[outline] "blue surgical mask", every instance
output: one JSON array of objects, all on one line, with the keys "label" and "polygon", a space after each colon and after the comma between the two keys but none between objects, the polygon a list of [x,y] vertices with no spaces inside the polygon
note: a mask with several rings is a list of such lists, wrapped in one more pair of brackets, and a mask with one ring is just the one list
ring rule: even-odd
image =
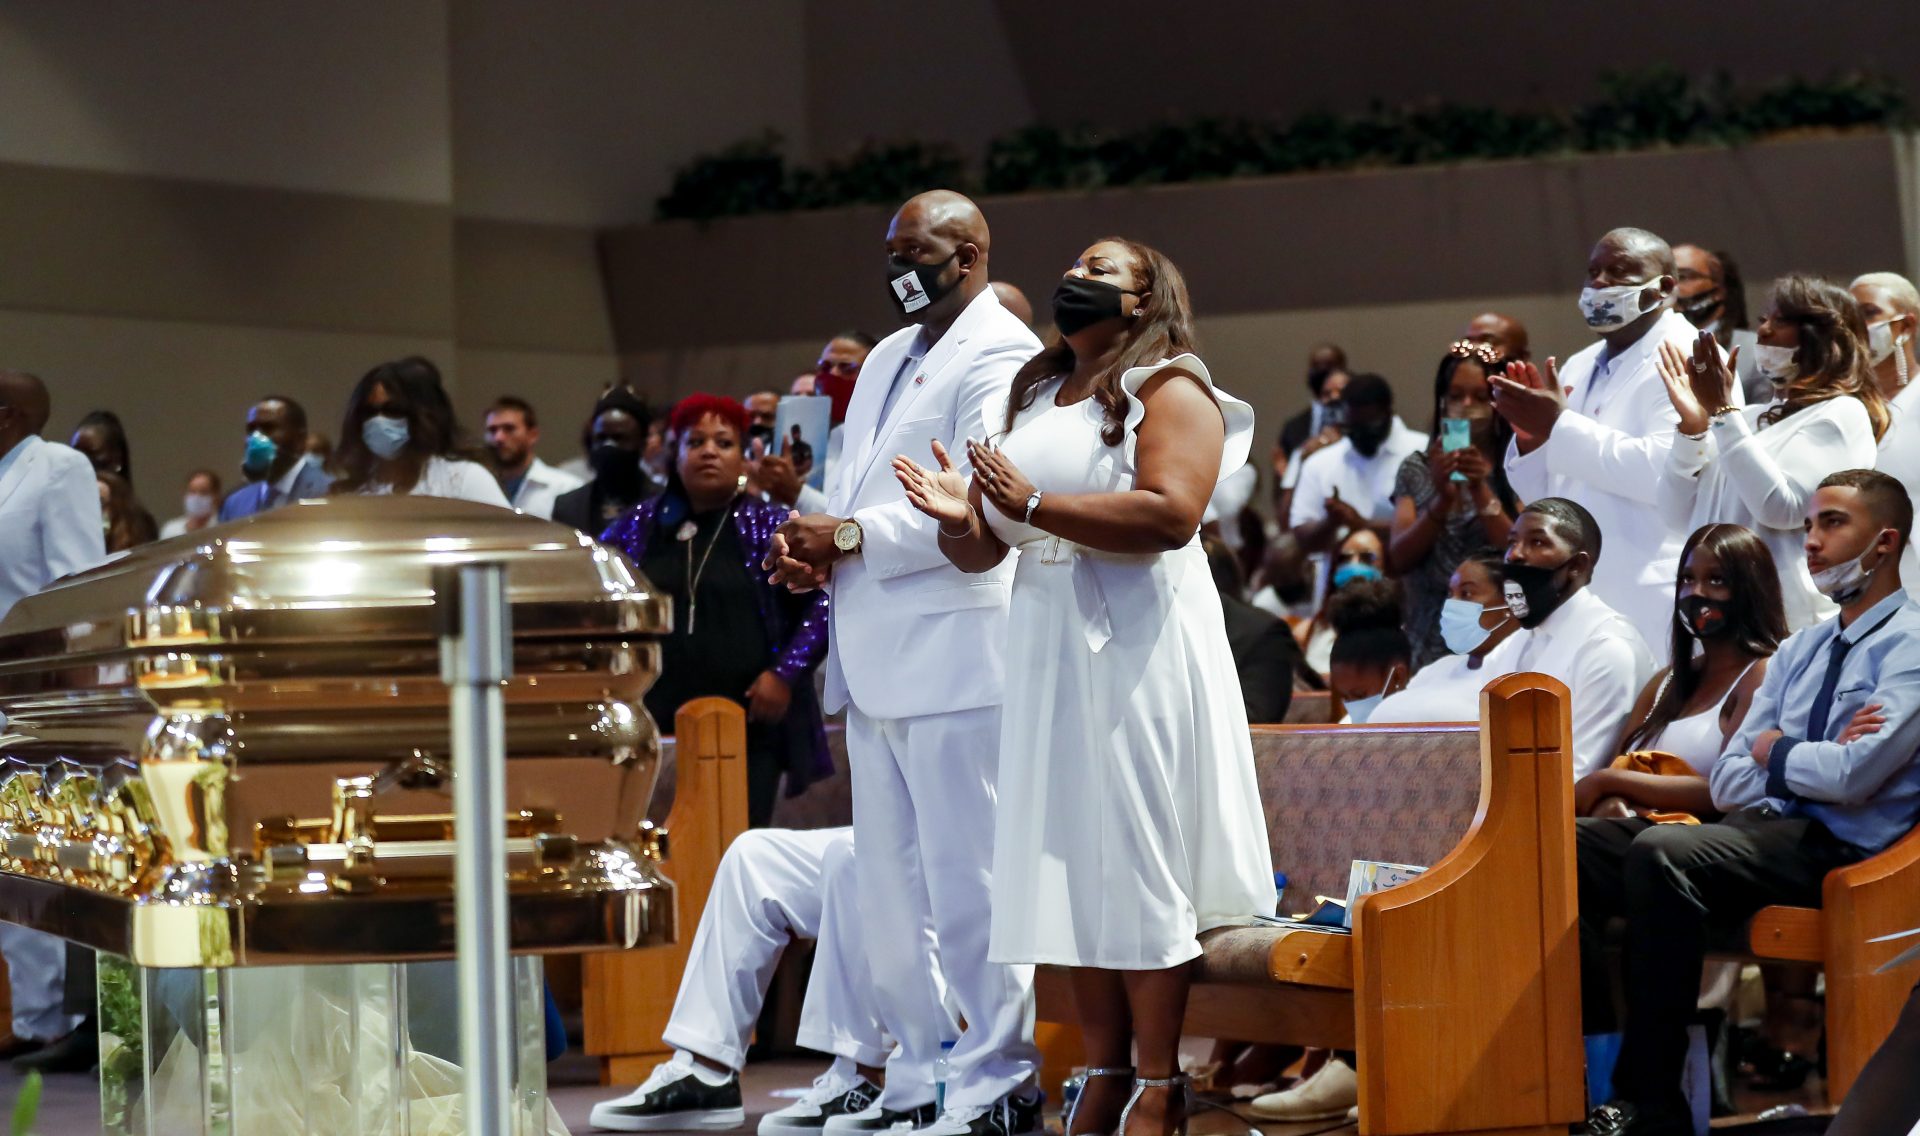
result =
[{"label": "blue surgical mask", "polygon": [[1362,562],[1349,562],[1337,568],[1332,579],[1333,587],[1337,590],[1357,581],[1379,579],[1382,575],[1376,567]]},{"label": "blue surgical mask", "polygon": [[1495,630],[1484,627],[1481,622],[1483,612],[1491,610],[1506,610],[1504,605],[1485,607],[1465,599],[1449,598],[1444,601],[1440,616],[1440,627],[1443,640],[1450,652],[1466,656],[1481,647]]},{"label": "blue surgical mask", "polygon": [[1353,724],[1363,724],[1367,722],[1387,695],[1387,691],[1392,687],[1394,677],[1398,669],[1397,665],[1391,667],[1380,692],[1370,697],[1348,701],[1344,705]]},{"label": "blue surgical mask", "polygon": [[247,436],[241,470],[246,477],[253,480],[264,478],[271,469],[278,455],[277,444],[263,432],[255,431]]},{"label": "blue surgical mask", "polygon": [[411,437],[407,420],[375,415],[366,420],[362,428],[363,440],[370,451],[381,460],[391,460],[401,453],[406,447]]}]

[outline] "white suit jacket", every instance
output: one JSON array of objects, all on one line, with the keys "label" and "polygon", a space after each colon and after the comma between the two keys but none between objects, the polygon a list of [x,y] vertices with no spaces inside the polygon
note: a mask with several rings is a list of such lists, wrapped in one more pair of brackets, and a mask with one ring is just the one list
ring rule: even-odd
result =
[{"label": "white suit jacket", "polygon": [[527,514],[551,520],[555,501],[562,494],[578,488],[585,483],[571,474],[562,471],[535,457],[511,502],[512,507]]},{"label": "white suit jacket", "polygon": [[[1632,623],[1655,653],[1663,652],[1668,639],[1679,550],[1687,534],[1667,528],[1659,513],[1662,484],[1678,419],[1657,369],[1657,347],[1664,340],[1674,341],[1690,355],[1698,330],[1669,308],[1641,339],[1617,357],[1597,387],[1593,380],[1606,345],[1601,339],[1568,359],[1559,370],[1560,385],[1571,388],[1567,411],[1559,417],[1547,442],[1524,456],[1512,445],[1505,463],[1512,488],[1524,502],[1559,496],[1581,504],[1595,517],[1602,534],[1602,549],[1590,587],[1600,599]],[[1742,397],[1737,385],[1729,395],[1737,405]]]},{"label": "white suit jacket", "polygon": [[0,619],[23,597],[33,594],[62,576],[93,568],[106,560],[101,510],[94,471],[86,457],[65,445],[29,438],[18,444],[20,451],[0,475]]},{"label": "white suit jacket", "polygon": [[[1041,348],[1033,334],[986,289],[967,307],[916,368],[899,374],[920,327],[913,325],[889,335],[870,352],[849,407],[843,452],[830,487],[828,513],[857,520],[864,531],[862,552],[839,560],[831,583],[830,646],[825,675],[825,708],[833,713],[851,702],[870,718],[899,719],[997,705],[1003,700],[1006,623],[1013,559],[986,573],[966,574],[951,565],[938,547],[935,521],[911,507],[890,466],[899,453],[931,465],[930,441],[942,440],[962,474],[972,477],[963,444],[969,436],[983,441],[984,413],[1005,404],[1013,374]],[[884,422],[880,412],[897,373],[902,386]]]}]

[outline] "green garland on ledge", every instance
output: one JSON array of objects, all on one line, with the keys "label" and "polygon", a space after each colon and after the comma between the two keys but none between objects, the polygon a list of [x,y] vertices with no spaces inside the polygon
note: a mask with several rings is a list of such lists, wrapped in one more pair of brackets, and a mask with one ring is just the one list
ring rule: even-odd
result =
[{"label": "green garland on ledge", "polygon": [[670,192],[656,203],[659,220],[695,220],[864,204],[893,204],[929,186],[949,186],[990,194],[1166,184],[1313,171],[1417,165],[1694,145],[1733,145],[1801,129],[1901,128],[1911,124],[1907,96],[1896,81],[1874,74],[1849,74],[1817,82],[1793,78],[1743,93],[1725,73],[1699,80],[1672,69],[1605,75],[1596,101],[1569,111],[1529,111],[1446,103],[1338,114],[1314,110],[1287,124],[1218,117],[1155,125],[1122,134],[1034,125],[992,140],[976,176],[960,153],[946,145],[915,142],[867,145],[844,159],[813,167],[788,166],[778,135],[767,134],[696,159],[676,175]]}]

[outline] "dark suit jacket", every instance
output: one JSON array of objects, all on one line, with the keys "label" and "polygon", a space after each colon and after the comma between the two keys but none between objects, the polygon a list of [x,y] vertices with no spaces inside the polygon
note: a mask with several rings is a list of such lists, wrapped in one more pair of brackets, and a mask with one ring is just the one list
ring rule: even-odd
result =
[{"label": "dark suit jacket", "polygon": [[1290,455],[1297,451],[1312,435],[1311,426],[1312,422],[1311,407],[1301,411],[1287,420],[1283,425],[1280,436],[1280,443],[1285,452]]},{"label": "dark suit jacket", "polygon": [[1300,650],[1288,625],[1273,615],[1233,596],[1221,595],[1229,645],[1235,663],[1250,725],[1283,723],[1291,701],[1296,668],[1304,663]]},{"label": "dark suit jacket", "polygon": [[219,521],[226,522],[261,513],[296,500],[312,499],[326,496],[331,489],[332,479],[317,461],[309,459],[305,463],[295,481],[292,493],[287,496],[281,496],[272,481],[264,480],[243,486],[227,496],[219,512]]}]

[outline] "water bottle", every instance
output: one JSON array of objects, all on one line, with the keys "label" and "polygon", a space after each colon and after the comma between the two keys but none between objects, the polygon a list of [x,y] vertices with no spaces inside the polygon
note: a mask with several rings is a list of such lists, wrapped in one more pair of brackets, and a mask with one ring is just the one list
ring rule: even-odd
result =
[{"label": "water bottle", "polygon": [[1275,916],[1284,915],[1284,893],[1289,881],[1286,873],[1281,871],[1274,871],[1273,878],[1276,889],[1276,901]]},{"label": "water bottle", "polygon": [[933,1066],[933,1076],[935,1084],[935,1096],[936,1114],[944,1114],[946,1090],[951,1068],[950,1056],[955,1044],[953,1041],[942,1041],[940,1047],[940,1055]]}]

